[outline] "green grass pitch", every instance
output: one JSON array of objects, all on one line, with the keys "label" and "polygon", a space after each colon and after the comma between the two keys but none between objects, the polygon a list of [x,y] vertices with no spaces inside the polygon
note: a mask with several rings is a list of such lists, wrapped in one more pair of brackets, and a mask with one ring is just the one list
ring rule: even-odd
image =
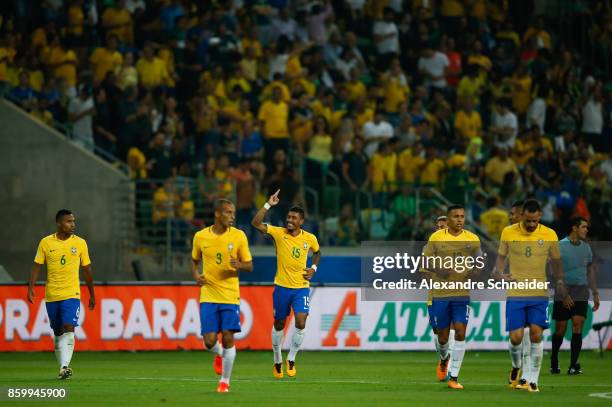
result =
[{"label": "green grass pitch", "polygon": [[[7,387],[33,388],[64,387],[69,391],[68,399],[61,401],[6,401],[6,395],[0,396],[0,406],[52,405],[73,406],[197,406],[221,406],[225,404],[304,406],[349,405],[353,407],[376,405],[428,406],[437,405],[484,407],[489,405],[518,407],[531,406],[611,406],[612,400],[590,396],[595,393],[607,393],[612,399],[612,353],[601,358],[594,352],[584,350],[580,358],[585,375],[568,377],[565,373],[554,377],[548,371],[548,355],[545,354],[540,381],[541,393],[535,394],[507,389],[506,384],[510,362],[507,352],[467,352],[459,378],[466,388],[462,391],[453,391],[435,380],[435,352],[301,352],[297,358],[298,378],[277,380],[272,377],[272,352],[238,351],[229,394],[215,394],[217,379],[212,368],[212,356],[209,352],[187,352],[143,352],[75,353],[72,365],[75,374],[71,380],[64,382],[56,381],[57,368],[53,353],[0,353],[0,388],[6,391]],[[561,352],[562,367],[567,366],[568,352]]]}]

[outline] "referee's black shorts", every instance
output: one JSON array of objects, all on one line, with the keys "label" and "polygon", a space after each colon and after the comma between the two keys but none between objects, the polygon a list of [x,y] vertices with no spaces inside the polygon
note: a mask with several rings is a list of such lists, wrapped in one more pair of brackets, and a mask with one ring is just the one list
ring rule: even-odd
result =
[{"label": "referee's black shorts", "polygon": [[588,308],[589,290],[587,285],[568,285],[567,288],[568,292],[574,303],[574,305],[569,309],[565,308],[561,299],[555,296],[555,301],[553,307],[553,313],[552,318],[556,321],[566,321],[570,319],[574,316],[581,316],[586,318]]}]

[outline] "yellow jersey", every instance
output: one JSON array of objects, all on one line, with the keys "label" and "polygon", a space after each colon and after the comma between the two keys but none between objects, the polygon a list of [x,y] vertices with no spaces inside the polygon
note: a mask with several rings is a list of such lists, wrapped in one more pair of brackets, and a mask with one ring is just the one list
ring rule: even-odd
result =
[{"label": "yellow jersey", "polygon": [[[424,258],[431,257],[427,262],[430,268],[447,268],[445,263],[449,263],[451,257],[454,265],[454,272],[450,274],[447,278],[442,278],[438,274],[431,272],[430,277],[433,282],[451,281],[458,282],[467,281],[469,270],[464,261],[458,263],[458,258],[476,257],[481,254],[479,237],[470,231],[464,230],[457,236],[452,235],[447,228],[434,232],[430,237],[423,251]],[[451,289],[434,289],[430,291],[430,298],[465,297],[469,297],[469,290]],[[433,260],[441,257],[441,260]],[[476,262],[472,261],[472,265]]]},{"label": "yellow jersey", "polygon": [[319,252],[319,244],[315,235],[303,230],[296,236],[291,235],[286,228],[267,225],[267,232],[273,239],[276,247],[277,267],[274,284],[280,286],[287,288],[302,288],[310,286],[310,282],[304,278],[304,270],[307,266],[308,251],[310,250],[314,253]]},{"label": "yellow jersey", "polygon": [[287,104],[283,102],[276,103],[272,101],[265,101],[260,108],[258,115],[258,119],[263,122],[264,132],[264,137],[268,139],[278,139],[287,138],[289,134],[288,131],[288,124],[289,108]]},{"label": "yellow jersey", "polygon": [[80,289],[79,270],[80,266],[87,266],[91,264],[87,245],[85,240],[75,235],[71,235],[67,240],[59,240],[55,233],[42,239],[39,243],[34,262],[41,265],[46,264],[47,268],[47,280],[45,290],[45,302],[51,302],[60,301],[68,299],[80,299]]},{"label": "yellow jersey", "polygon": [[490,236],[495,239],[499,239],[505,227],[509,226],[509,217],[507,212],[499,208],[493,207],[482,213],[480,217],[480,220],[485,229]]},{"label": "yellow jersey", "polygon": [[[508,258],[510,273],[513,278],[518,281],[530,280],[543,283],[547,281],[546,274],[546,266],[548,258],[560,259],[560,254],[557,235],[555,231],[541,224],[531,233],[525,230],[521,222],[507,227],[502,231],[498,253]],[[525,290],[508,290],[507,297],[547,297],[547,289]]]},{"label": "yellow jersey", "polygon": [[201,286],[200,295],[200,302],[204,302],[228,304],[240,304],[240,297],[238,271],[230,266],[230,258],[237,258],[242,262],[249,262],[253,260],[249,249],[247,237],[242,230],[231,227],[224,233],[220,235],[213,232],[211,226],[196,233],[193,240],[192,259],[197,260],[202,260],[202,273],[206,280],[205,284]]}]

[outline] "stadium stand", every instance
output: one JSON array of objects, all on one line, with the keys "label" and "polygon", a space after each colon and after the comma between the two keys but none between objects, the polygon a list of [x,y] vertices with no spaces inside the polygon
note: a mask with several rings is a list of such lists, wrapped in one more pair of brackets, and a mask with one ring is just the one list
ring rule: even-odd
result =
[{"label": "stadium stand", "polygon": [[[295,201],[303,202],[326,244],[351,246],[363,239],[424,239],[443,206],[451,202],[467,203],[471,220],[481,223],[481,231],[494,239],[504,216],[480,216],[507,209],[512,201],[536,196],[544,205],[543,222],[565,232],[571,214],[594,219],[590,236],[595,240],[610,240],[612,231],[612,85],[609,78],[612,11],[608,2],[467,1],[369,0],[364,1],[248,0],[191,1],[187,0],[84,0],[33,2],[22,0],[9,4],[0,21],[0,89],[6,98],[121,169],[126,164],[135,183],[137,223],[141,245],[154,246],[170,240],[173,248],[187,249],[192,231],[211,221],[211,201],[220,196],[236,200],[239,226],[245,225],[270,192],[281,189],[281,208]],[[256,243],[265,243],[255,234],[248,236]],[[282,215],[270,221],[281,224]]]}]

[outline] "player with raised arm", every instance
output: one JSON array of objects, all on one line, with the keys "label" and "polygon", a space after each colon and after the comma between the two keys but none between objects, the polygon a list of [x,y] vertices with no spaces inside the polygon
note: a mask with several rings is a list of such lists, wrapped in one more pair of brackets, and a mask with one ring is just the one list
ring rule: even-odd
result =
[{"label": "player with raised arm", "polygon": [[[321,258],[320,248],[316,236],[300,228],[304,222],[304,210],[298,206],[291,207],[287,214],[285,227],[278,227],[263,223],[266,214],[271,208],[279,203],[279,189],[274,194],[270,196],[268,202],[257,212],[252,221],[252,225],[261,232],[271,236],[276,247],[277,269],[274,281],[273,303],[274,313],[274,324],[272,330],[272,345],[274,356],[273,376],[278,379],[283,377],[281,344],[287,316],[293,310],[295,321],[295,331],[292,338],[286,365],[287,375],[292,378],[297,374],[295,359],[304,338],[306,323],[309,311],[310,289],[310,281],[314,276]],[[311,266],[307,268],[307,261],[309,250],[313,253]]]},{"label": "player with raised arm", "polygon": [[[458,381],[459,372],[465,355],[465,337],[469,314],[469,290],[457,289],[431,289],[432,301],[429,314],[430,324],[437,333],[436,339],[438,343],[436,345],[440,358],[436,370],[438,380],[442,381],[446,378],[450,363],[450,377],[447,384],[449,388],[459,390],[464,388]],[[464,207],[460,205],[452,205],[447,208],[447,227],[438,230],[431,235],[425,248],[423,254],[427,259],[426,276],[434,282],[441,282],[445,281],[460,282],[468,280],[472,271],[455,266],[451,268],[445,268],[440,264],[436,264],[435,258],[445,259],[451,256],[454,261],[460,258],[474,257],[480,254],[480,239],[474,234],[464,229],[465,213]],[[449,353],[449,337],[451,325],[455,332],[453,351]]]},{"label": "player with raised arm", "polygon": [[582,332],[588,308],[589,287],[592,293],[594,305],[592,311],[597,311],[600,301],[597,289],[597,274],[596,267],[593,261],[593,254],[590,246],[586,241],[589,225],[588,221],[581,217],[576,217],[571,220],[571,230],[569,236],[561,240],[559,244],[564,273],[567,286],[567,295],[564,301],[556,295],[553,307],[553,318],[555,322],[555,332],[552,338],[551,364],[550,371],[554,374],[561,373],[558,356],[567,328],[568,320],[572,320],[571,355],[568,372],[569,375],[578,375],[583,373],[578,360],[582,345]]},{"label": "player with raised arm", "polygon": [[[230,378],[236,354],[234,342],[234,334],[241,331],[240,322],[240,306],[239,271],[251,272],[253,269],[252,258],[245,233],[233,227],[236,211],[234,204],[226,199],[218,199],[214,205],[214,224],[197,232],[193,238],[192,261],[192,276],[200,287],[200,311],[201,331],[205,347],[215,354],[214,367],[216,374],[222,376],[216,390],[221,393],[229,392]],[[219,332],[222,337],[222,348],[218,342]]]},{"label": "player with raised arm", "polygon": [[[496,270],[504,270],[507,259],[509,263],[509,280],[520,282],[524,281],[545,284],[547,280],[546,275],[546,264],[549,259],[557,283],[556,287],[560,295],[564,295],[565,290],[557,236],[553,230],[539,223],[542,213],[540,205],[535,199],[527,199],[523,205],[521,222],[507,227],[502,232],[496,265]],[[512,367],[509,377],[509,384],[512,388],[529,390],[531,392],[539,392],[538,381],[543,354],[543,331],[549,327],[548,312],[548,298],[547,289],[507,289],[506,316],[506,329],[510,335],[509,348],[512,363]],[[529,326],[530,345],[529,373],[525,384],[519,382],[519,375],[522,365],[522,343],[525,326]]]},{"label": "player with raised arm", "polygon": [[67,209],[60,209],[55,216],[57,230],[54,234],[44,237],[39,243],[30,275],[27,296],[28,302],[33,303],[35,296],[34,286],[40,273],[42,264],[46,264],[47,272],[47,279],[45,289],[45,299],[47,312],[50,324],[54,334],[55,353],[60,369],[57,378],[61,380],[68,379],[72,376],[73,372],[70,366],[75,344],[75,329],[78,325],[80,310],[80,290],[79,269],[82,268],[89,293],[89,309],[93,310],[96,305],[92,269],[86,241],[74,234],[76,226],[75,215]]}]

